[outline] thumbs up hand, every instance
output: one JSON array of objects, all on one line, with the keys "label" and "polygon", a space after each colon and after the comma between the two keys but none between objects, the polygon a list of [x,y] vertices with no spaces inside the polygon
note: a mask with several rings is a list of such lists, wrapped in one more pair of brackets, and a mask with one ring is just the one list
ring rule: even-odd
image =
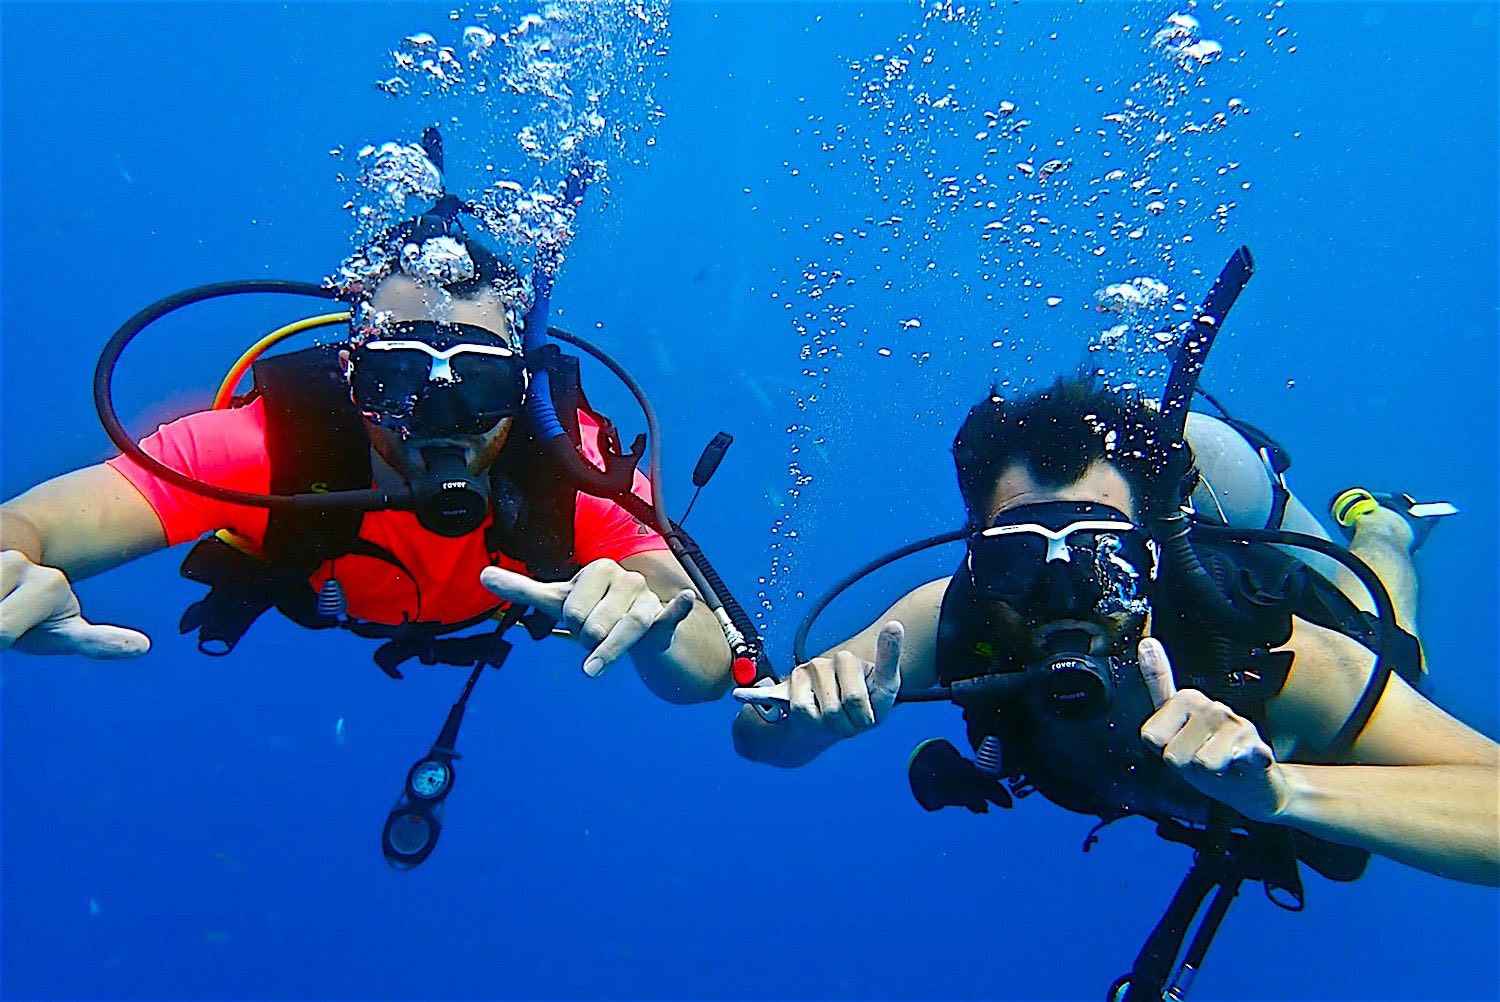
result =
[{"label": "thumbs up hand", "polygon": [[1251,722],[1198,690],[1177,690],[1168,656],[1159,640],[1147,636],[1138,646],[1140,671],[1156,710],[1140,729],[1143,742],[1160,753],[1164,761],[1195,789],[1229,806],[1251,821],[1272,821],[1283,811],[1290,796],[1289,784],[1272,751]]}]

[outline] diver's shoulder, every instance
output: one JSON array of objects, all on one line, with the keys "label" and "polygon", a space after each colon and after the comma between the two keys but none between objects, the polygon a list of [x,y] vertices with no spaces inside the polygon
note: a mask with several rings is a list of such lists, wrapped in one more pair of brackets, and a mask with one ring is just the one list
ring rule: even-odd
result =
[{"label": "diver's shoulder", "polygon": [[268,426],[263,398],[257,397],[240,406],[209,409],[192,412],[161,425],[146,441],[148,451],[160,450],[168,456],[177,455],[202,462],[222,461],[237,457],[264,457],[267,450]]},{"label": "diver's shoulder", "polygon": [[901,597],[891,609],[893,615],[900,611],[915,616],[929,616],[935,621],[941,609],[949,584],[952,579],[950,575],[926,582],[916,587]]}]

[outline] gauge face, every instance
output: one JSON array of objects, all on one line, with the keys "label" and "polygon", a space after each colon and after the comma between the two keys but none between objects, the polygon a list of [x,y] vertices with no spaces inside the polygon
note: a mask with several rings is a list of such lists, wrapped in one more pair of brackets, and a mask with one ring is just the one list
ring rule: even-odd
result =
[{"label": "gauge face", "polygon": [[425,799],[430,799],[443,793],[451,779],[451,771],[445,763],[429,759],[415,767],[410,777],[410,781],[413,792]]},{"label": "gauge face", "polygon": [[395,817],[388,823],[387,836],[390,851],[401,857],[415,856],[429,845],[433,838],[433,827],[427,817],[419,813],[407,813]]}]

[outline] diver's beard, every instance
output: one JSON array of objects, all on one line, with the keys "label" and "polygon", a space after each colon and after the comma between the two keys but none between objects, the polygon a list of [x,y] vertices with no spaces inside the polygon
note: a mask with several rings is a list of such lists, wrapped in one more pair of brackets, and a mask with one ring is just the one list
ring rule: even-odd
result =
[{"label": "diver's beard", "polygon": [[475,475],[491,467],[507,442],[513,422],[512,418],[504,418],[491,430],[480,436],[446,435],[404,438],[367,420],[367,428],[374,452],[394,474],[407,483],[418,483],[428,475],[428,465],[424,457],[424,451],[440,448],[454,448],[463,450],[465,468]]},{"label": "diver's beard", "polygon": [[[993,643],[1001,662],[1017,669],[1049,659],[1064,648],[1101,657],[1110,656],[1134,658],[1139,640],[1145,635],[1146,615],[1142,613],[1100,615],[1088,614],[1075,618],[1062,618],[1039,622],[1029,621],[1006,602],[991,602],[988,619],[992,631]],[[1087,638],[1087,650],[1076,650]]]},{"label": "diver's beard", "polygon": [[515,420],[510,418],[504,418],[481,442],[470,458],[471,469],[477,472],[489,468],[493,464],[508,441],[510,432]]},{"label": "diver's beard", "polygon": [[1076,652],[1100,656],[1120,656],[1133,657],[1138,643],[1145,634],[1145,614],[1116,614],[1103,617],[1093,616],[1082,619],[1060,619],[1043,624],[1032,632],[1033,642],[1039,651],[1055,651],[1059,642],[1067,643],[1064,634],[1071,634],[1074,644],[1079,635],[1088,637],[1088,650]]}]

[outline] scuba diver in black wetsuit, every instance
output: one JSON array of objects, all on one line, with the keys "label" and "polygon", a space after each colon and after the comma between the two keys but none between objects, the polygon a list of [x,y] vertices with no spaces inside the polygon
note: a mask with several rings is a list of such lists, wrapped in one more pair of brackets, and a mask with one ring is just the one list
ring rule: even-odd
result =
[{"label": "scuba diver in black wetsuit", "polygon": [[[974,758],[937,739],[918,746],[908,763],[912,791],[929,811],[958,805],[980,814],[1033,792],[1106,823],[1135,814],[1149,818],[1163,837],[1194,847],[1194,866],[1131,970],[1110,987],[1111,1000],[1181,999],[1242,881],[1261,880],[1274,901],[1294,909],[1303,904],[1298,861],[1333,879],[1354,880],[1372,852],[1457,880],[1500,885],[1497,797],[1500,748],[1417,694],[1420,649],[1405,630],[1379,577],[1349,552],[1319,536],[1262,527],[1236,528],[1190,502],[1204,483],[1183,428],[1200,369],[1225,315],[1254,268],[1243,248],[1230,262],[1194,320],[1160,403],[1071,379],[1013,401],[990,395],[972,408],[952,447],[969,524],[902,548],[850,574],[816,602],[796,634],[796,669],[784,681],[737,689],[736,747],[749,759],[792,768],[884,720],[897,702],[942,701],[962,707]],[[878,622],[819,658],[807,656],[808,627],[833,598],[866,573],[919,549],[958,541],[967,545],[959,570],[902,596]],[[1286,549],[1311,550],[1341,566],[1367,590],[1373,616]],[[1368,526],[1405,545],[1410,540],[1376,518]]]},{"label": "scuba diver in black wetsuit", "polygon": [[[641,389],[617,363],[584,340],[546,324],[557,248],[538,250],[531,307],[519,332],[507,318],[514,272],[463,226],[475,208],[448,193],[424,212],[382,235],[368,254],[386,266],[343,287],[272,281],[229,282],[179,293],[139,312],[109,340],[96,373],[95,394],[104,425],[124,455],[48,481],[0,507],[0,650],[113,658],[142,654],[151,643],[141,632],[85,621],[70,583],[167,546],[196,540],[181,573],[211,590],[181,617],[204,653],[226,655],[259,616],[273,607],[304,628],[337,628],[380,641],[374,661],[392,679],[410,662],[469,667],[469,678],[430,751],[413,766],[382,833],[382,849],[391,866],[406,869],[425,861],[438,839],[442,806],[452,788],[458,728],[483,669],[503,665],[517,624],[538,641],[559,629],[587,647],[583,670],[594,677],[628,653],[648,688],[670,703],[704,702],[769,672],[751,624],[695,543],[664,511],[658,421]],[[171,312],[208,299],[247,293],[276,293],[339,300],[345,308],[291,324],[256,344],[229,373],[213,409],[187,415],[137,445],[113,411],[114,364],[137,334]],[[611,368],[638,397],[650,432],[649,478],[638,471],[646,435],[623,453],[611,422],[590,407],[580,386],[577,359],[560,352],[553,339],[579,346]],[[260,358],[285,334],[336,325],[348,334],[335,343]],[[588,164],[566,177],[558,202],[575,210],[583,196]],[[730,440],[721,434],[700,462],[693,481],[703,487]],[[440,171],[441,137],[432,128],[422,137],[425,154]],[[253,366],[254,389],[235,397],[235,381]]]}]

